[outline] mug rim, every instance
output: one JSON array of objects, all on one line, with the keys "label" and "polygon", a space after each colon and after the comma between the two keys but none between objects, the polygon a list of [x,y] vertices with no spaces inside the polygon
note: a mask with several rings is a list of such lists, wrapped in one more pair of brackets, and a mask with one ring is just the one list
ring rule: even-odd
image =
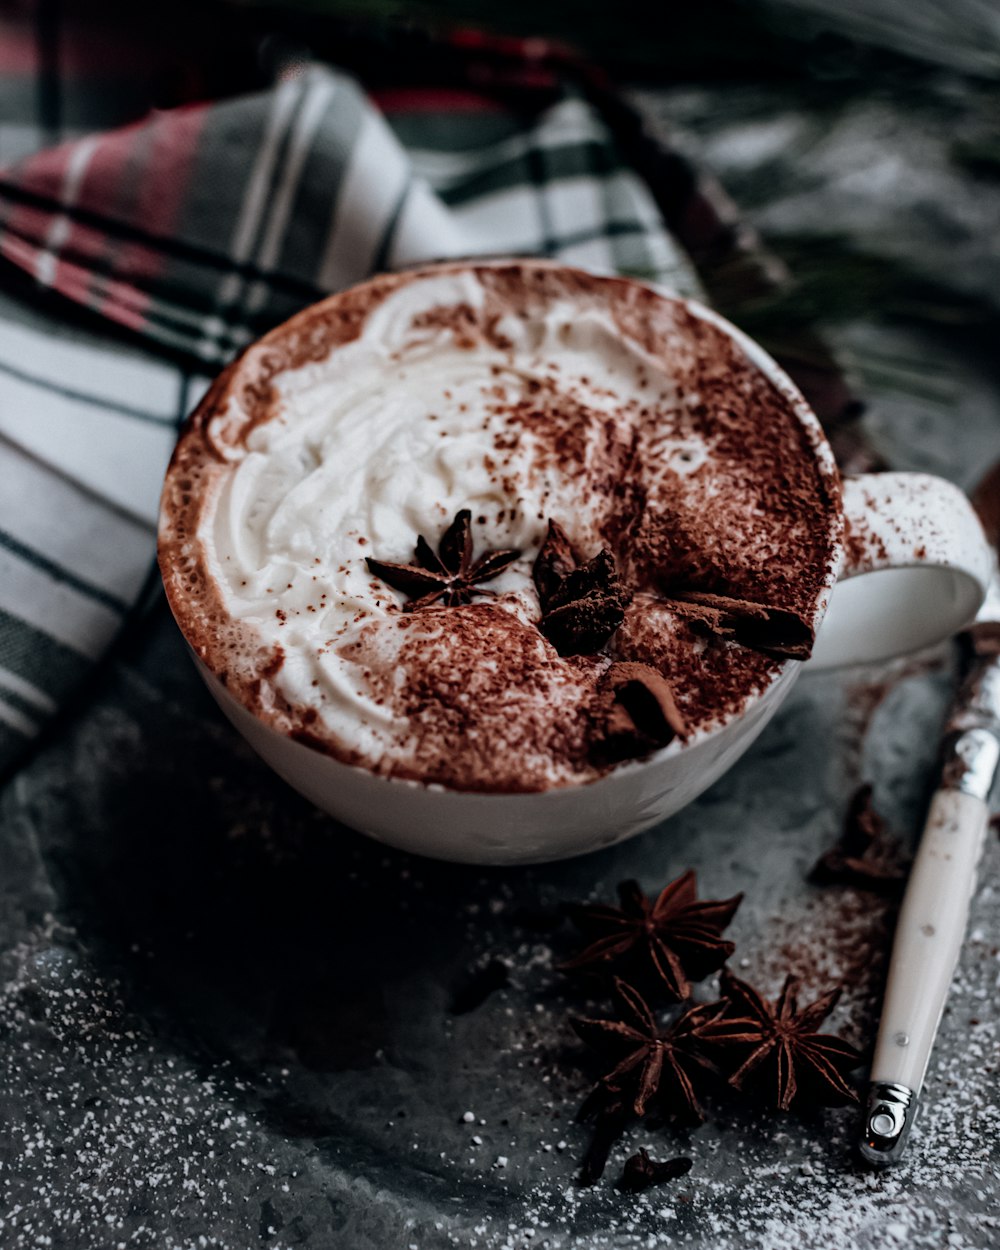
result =
[{"label": "mug rim", "polygon": [[196,645],[184,620],[184,609],[192,606],[168,574],[167,539],[168,493],[184,444],[193,436],[202,417],[209,417],[232,392],[250,358],[314,320],[318,311],[332,309],[349,294],[362,295],[373,288],[389,294],[393,289],[442,273],[512,268],[524,271],[541,268],[579,274],[603,284],[641,287],[667,302],[679,305],[693,316],[714,326],[741,350],[752,366],[768,380],[808,436],[808,451],[837,500],[828,535],[830,556],[811,622],[816,632],[822,624],[844,558],[844,518],[840,472],[819,419],[789,375],[760,344],[715,310],[695,299],[639,278],[601,273],[543,258],[511,256],[438,261],[377,274],[303,308],[248,345],[219,373],[181,427],[165,476],[158,523],[158,559],[172,616],[201,669],[267,730],[345,768],[403,787],[423,789],[433,794],[525,799],[576,790],[586,793],[611,778],[639,772],[654,764],[685,753],[693,746],[722,734],[779,686],[785,693],[790,687],[788,669],[803,662],[788,658],[779,664],[764,686],[747,692],[740,710],[723,712],[714,722],[693,732],[683,743],[678,739],[642,758],[624,760],[591,779],[534,791],[471,790],[420,778],[382,774],[362,763],[346,761],[317,744],[295,737],[271,722],[264,709],[240,699]]}]

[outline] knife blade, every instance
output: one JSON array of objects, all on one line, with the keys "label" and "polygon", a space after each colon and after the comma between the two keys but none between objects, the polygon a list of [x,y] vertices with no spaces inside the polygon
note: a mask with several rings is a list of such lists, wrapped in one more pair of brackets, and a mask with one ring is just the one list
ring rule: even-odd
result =
[{"label": "knife blade", "polygon": [[[915,1117],[926,1070],[966,932],[969,909],[989,821],[988,799],[1000,764],[1000,569],[994,560],[994,573],[974,622],[959,637],[964,674],[946,720],[942,742],[940,779],[930,807],[899,914],[870,1078],[860,1153],[867,1162],[880,1167],[901,1159]],[[972,499],[995,552],[1000,544],[1000,464],[986,474]]]}]

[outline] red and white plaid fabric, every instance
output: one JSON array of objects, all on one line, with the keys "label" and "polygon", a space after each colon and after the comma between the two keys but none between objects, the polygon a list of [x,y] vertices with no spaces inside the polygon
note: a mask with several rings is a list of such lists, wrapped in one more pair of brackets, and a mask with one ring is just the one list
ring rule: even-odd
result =
[{"label": "red and white plaid fabric", "polygon": [[[403,87],[382,84],[374,102],[350,75],[300,58],[283,63],[272,86],[205,102],[190,101],[206,88],[190,48],[180,82],[167,48],[131,45],[119,30],[32,25],[51,8],[26,4],[20,21],[0,23],[2,58],[0,144],[0,478],[0,765],[13,759],[78,686],[154,579],[150,573],[159,486],[177,426],[216,370],[259,334],[315,299],[375,272],[429,259],[480,254],[539,254],[701,295],[719,274],[730,289],[759,295],[775,273],[718,189],[654,136],[600,78],[558,49],[461,36],[437,64],[443,83],[417,82],[404,55],[397,66]],[[822,367],[820,397],[836,417],[848,399],[834,370]],[[149,111],[148,101],[172,96],[188,102]],[[125,122],[91,131],[88,122]]]}]

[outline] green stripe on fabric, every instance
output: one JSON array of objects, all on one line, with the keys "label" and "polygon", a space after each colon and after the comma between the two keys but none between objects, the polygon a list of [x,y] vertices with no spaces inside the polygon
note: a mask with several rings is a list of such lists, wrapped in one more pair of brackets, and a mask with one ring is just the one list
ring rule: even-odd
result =
[{"label": "green stripe on fabric", "polygon": [[603,238],[619,240],[638,239],[645,241],[648,237],[648,227],[637,221],[612,221],[591,228],[571,233],[555,234],[554,239],[556,249],[567,249],[585,244],[595,239]]},{"label": "green stripe on fabric", "polygon": [[40,708],[38,704],[24,697],[0,682],[0,702],[4,703],[20,712],[34,723],[48,718],[49,713],[47,709]]},{"label": "green stripe on fabric", "polygon": [[[315,299],[322,293],[313,283],[292,275],[261,269],[252,262],[236,262],[223,251],[198,244],[182,238],[148,231],[131,223],[114,220],[77,205],[69,205],[57,198],[0,179],[0,209],[4,208],[3,199],[66,217],[75,223],[114,235],[123,240],[136,242],[161,253],[169,259],[177,258],[189,262],[197,267],[204,265],[216,270],[231,271],[243,277],[259,279],[274,288],[292,295]],[[60,253],[63,258],[77,259],[71,249],[63,248]]]},{"label": "green stripe on fabric", "polygon": [[406,202],[412,190],[413,184],[412,179],[408,178],[401,192],[385,226],[373,260],[373,272],[378,272],[386,266],[389,252]]},{"label": "green stripe on fabric", "polygon": [[24,734],[4,721],[0,720],[0,767],[12,763],[24,751],[33,736]]},{"label": "green stripe on fabric", "polygon": [[[315,132],[301,173],[277,265],[282,271],[306,275],[316,273],[318,260],[317,248],[322,248],[330,225],[334,220],[346,173],[368,106],[366,99],[350,79],[338,79],[333,96],[328,103],[322,120]],[[317,232],[317,223],[322,223],[322,228]]]},{"label": "green stripe on fabric", "polygon": [[[499,191],[536,183],[535,170],[540,170],[544,183],[566,178],[591,176],[596,150],[608,161],[607,173],[618,172],[621,167],[609,146],[593,141],[532,148],[526,153],[474,171],[442,188],[438,188],[438,194],[447,205],[458,205]],[[541,152],[545,156],[539,163]]]},{"label": "green stripe on fabric", "polygon": [[[192,317],[188,309],[177,303],[161,299],[152,301],[145,312],[146,322],[143,333],[150,339],[171,349],[181,351],[204,365],[215,367],[230,361],[235,353],[266,332],[301,310],[304,305],[303,300],[272,294],[261,309],[248,316],[243,309],[234,310],[234,316],[227,321],[220,312],[216,314],[221,326],[212,338],[202,336],[203,316]],[[323,293],[318,289],[308,302],[315,302]]]},{"label": "green stripe on fabric", "polygon": [[526,164],[535,193],[535,205],[539,218],[540,251],[543,256],[554,256],[557,246],[554,224],[546,196],[546,190],[555,179],[550,173],[548,166],[548,150],[540,147],[532,147],[527,154]]},{"label": "green stripe on fabric", "polygon": [[50,378],[42,377],[28,372],[4,360],[0,360],[0,373],[60,396],[116,414],[159,425],[173,426],[172,417],[162,416],[57,383]]},{"label": "green stripe on fabric", "polygon": [[[663,266],[657,264],[653,246],[654,240],[646,229],[618,232],[614,233],[616,271],[622,275],[648,281],[664,281],[668,276],[676,279],[679,275],[673,270],[664,270]],[[698,291],[690,291],[690,295],[698,295]]]},{"label": "green stripe on fabric", "polygon": [[57,701],[61,699],[92,670],[92,664],[81,655],[18,617],[0,609],[0,665]]},{"label": "green stripe on fabric", "polygon": [[0,547],[24,562],[43,572],[57,581],[65,584],[85,596],[113,610],[123,614],[128,610],[129,604],[119,597],[84,579],[50,559],[40,552],[22,542],[4,530],[0,530]]},{"label": "green stripe on fabric", "polygon": [[36,30],[36,45],[38,56],[37,94],[39,123],[47,135],[47,143],[58,143],[62,136],[62,74],[60,44],[61,6],[58,0],[39,0],[35,8]]},{"label": "green stripe on fabric", "polygon": [[[308,80],[303,80],[298,86],[293,107],[280,132],[270,173],[268,189],[250,246],[248,257],[262,269],[260,255],[271,226],[272,217],[276,210],[280,192],[287,180],[291,178],[291,168],[296,145],[300,142],[299,129],[302,115],[310,96],[312,85]],[[241,309],[247,292],[241,291],[231,302],[231,306]]]},{"label": "green stripe on fabric", "polygon": [[523,134],[523,123],[514,115],[498,109],[484,109],[480,111],[419,110],[405,113],[387,114],[386,120],[403,147],[431,150],[450,153],[454,152],[477,151]]},{"label": "green stripe on fabric", "polygon": [[[586,150],[591,163],[591,175],[601,201],[603,218],[608,222],[627,214],[621,214],[622,205],[621,182],[613,177],[621,166],[615,154],[609,146],[600,144],[590,144]],[[641,236],[635,234],[628,236],[627,245],[623,247],[625,236],[606,231],[605,236],[608,240],[615,272],[622,273],[635,267],[628,258],[642,252],[643,258],[639,268],[647,270],[652,268],[649,249],[646,245],[645,231]]]},{"label": "green stripe on fabric", "polygon": [[[151,160],[151,151],[155,138],[155,127],[145,126],[136,131],[136,143],[130,147],[125,170],[112,189],[113,199],[102,203],[102,211],[119,220],[135,220],[141,215],[139,209],[147,169]],[[118,273],[122,247],[114,235],[106,233],[90,264],[90,276],[86,306],[99,313],[103,312],[105,304],[111,299],[112,284]]]},{"label": "green stripe on fabric", "polygon": [[[250,217],[250,232],[241,246],[234,236],[231,246],[238,250],[242,246],[247,259],[259,266],[259,258],[282,183],[288,176],[288,161],[294,145],[298,122],[309,93],[309,84],[303,80],[294,85],[294,100],[288,113],[280,118],[272,137],[266,136],[270,119],[278,117],[278,102],[284,88],[265,97],[267,120],[250,178],[243,186],[243,192],[233,224],[239,223],[255,199],[255,184],[258,170],[266,187],[255,222]],[[222,273],[213,293],[213,305],[209,316],[204,320],[198,348],[224,355],[245,345],[241,331],[245,326],[253,289],[249,280],[236,270],[235,264],[229,273]],[[258,164],[266,159],[270,164]]]}]

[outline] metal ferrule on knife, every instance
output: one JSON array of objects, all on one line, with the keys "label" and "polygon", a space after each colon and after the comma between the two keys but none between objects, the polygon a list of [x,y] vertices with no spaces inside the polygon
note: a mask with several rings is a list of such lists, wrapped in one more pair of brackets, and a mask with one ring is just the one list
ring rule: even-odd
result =
[{"label": "metal ferrule on knife", "polygon": [[942,745],[941,788],[964,792],[987,801],[1000,760],[1000,654],[976,654],[975,625],[968,636],[973,654],[960,688],[954,701]]},{"label": "metal ferrule on knife", "polygon": [[993,731],[983,728],[975,728],[955,735],[945,742],[941,784],[942,789],[959,791],[971,795],[984,801],[988,799],[1000,759],[1000,741]]}]

